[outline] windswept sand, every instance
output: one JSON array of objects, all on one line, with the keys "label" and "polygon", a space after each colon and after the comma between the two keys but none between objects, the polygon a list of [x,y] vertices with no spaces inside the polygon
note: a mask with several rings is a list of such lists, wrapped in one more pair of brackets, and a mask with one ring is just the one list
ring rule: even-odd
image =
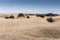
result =
[{"label": "windswept sand", "polygon": [[0,40],[60,40],[60,17],[59,19],[60,16],[54,17],[53,18],[55,22],[51,23],[47,22],[46,19],[48,17],[43,18],[32,16],[28,19],[26,18],[20,18],[16,19],[18,18],[12,19],[7,19],[0,17]]}]

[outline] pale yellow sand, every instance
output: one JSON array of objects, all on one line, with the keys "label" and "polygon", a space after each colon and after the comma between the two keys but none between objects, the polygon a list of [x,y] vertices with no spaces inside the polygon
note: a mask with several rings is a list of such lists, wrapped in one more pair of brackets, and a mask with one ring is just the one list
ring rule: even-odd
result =
[{"label": "pale yellow sand", "polygon": [[52,18],[56,21],[52,23],[47,22],[46,19],[48,17],[42,18],[34,16],[30,16],[30,18],[29,19],[25,18],[20,18],[10,19],[6,19],[3,17],[4,18],[0,17],[0,40],[60,40],[60,16],[54,17]]}]

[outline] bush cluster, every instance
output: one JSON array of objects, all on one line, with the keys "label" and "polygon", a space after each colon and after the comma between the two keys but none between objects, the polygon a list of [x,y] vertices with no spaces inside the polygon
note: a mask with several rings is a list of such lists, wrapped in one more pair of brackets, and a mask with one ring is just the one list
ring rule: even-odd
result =
[{"label": "bush cluster", "polygon": [[45,16],[42,14],[36,14],[37,18],[38,17],[44,18]]},{"label": "bush cluster", "polygon": [[17,17],[23,17],[25,15],[23,13],[19,13]]},{"label": "bush cluster", "polygon": [[51,18],[47,18],[47,21],[50,22],[54,22],[54,20],[50,17]]},{"label": "bush cluster", "polygon": [[5,17],[5,19],[9,19],[9,18],[13,19],[16,18],[12,15],[8,17]]}]

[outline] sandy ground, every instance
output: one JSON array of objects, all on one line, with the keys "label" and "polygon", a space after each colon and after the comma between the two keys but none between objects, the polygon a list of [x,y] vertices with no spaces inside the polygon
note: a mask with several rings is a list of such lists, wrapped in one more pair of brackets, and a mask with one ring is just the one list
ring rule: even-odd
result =
[{"label": "sandy ground", "polygon": [[52,23],[47,22],[46,19],[48,17],[42,18],[34,16],[30,16],[30,18],[29,19],[25,18],[19,18],[11,19],[7,19],[0,17],[0,40],[60,40],[60,17],[59,19],[60,16],[54,17],[52,18],[56,21]]}]

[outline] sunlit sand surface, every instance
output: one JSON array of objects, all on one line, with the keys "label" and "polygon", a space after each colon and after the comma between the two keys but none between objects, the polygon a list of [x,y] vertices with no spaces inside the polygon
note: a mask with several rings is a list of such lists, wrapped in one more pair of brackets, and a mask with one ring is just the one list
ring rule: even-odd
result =
[{"label": "sunlit sand surface", "polygon": [[[34,16],[30,16],[30,18],[29,19],[25,18],[21,18],[9,19],[5,19],[4,16],[2,17],[0,17],[0,40],[60,40],[60,16],[53,17],[54,21],[53,23],[47,22],[46,18],[47,20],[47,17],[43,18]],[[6,14],[5,16],[7,16]],[[1,15],[0,14],[0,16],[1,16]],[[15,14],[15,16],[16,16],[16,15]]]}]

